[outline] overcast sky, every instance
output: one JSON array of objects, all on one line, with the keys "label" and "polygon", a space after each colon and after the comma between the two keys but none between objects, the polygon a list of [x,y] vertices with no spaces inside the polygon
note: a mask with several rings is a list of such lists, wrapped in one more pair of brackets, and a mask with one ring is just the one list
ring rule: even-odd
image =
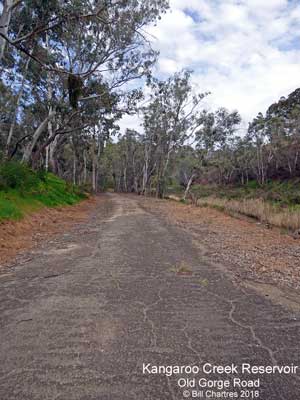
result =
[{"label": "overcast sky", "polygon": [[[265,112],[269,105],[300,86],[300,1],[278,0],[170,0],[171,9],[156,26],[149,29],[154,48],[160,51],[159,60],[154,70],[154,76],[165,78],[184,67],[194,70],[193,83],[199,92],[210,91],[208,106],[212,108],[223,106],[231,110],[236,109],[241,113],[245,125],[261,111]],[[127,127],[140,130],[138,117],[125,117],[121,123],[122,131]]]}]

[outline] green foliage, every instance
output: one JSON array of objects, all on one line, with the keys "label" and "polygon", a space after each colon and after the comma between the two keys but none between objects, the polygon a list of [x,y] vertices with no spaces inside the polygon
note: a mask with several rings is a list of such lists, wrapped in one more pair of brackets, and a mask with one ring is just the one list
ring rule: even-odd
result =
[{"label": "green foliage", "polygon": [[18,207],[14,203],[8,195],[7,197],[0,192],[0,221],[4,219],[18,219],[22,217],[22,213]]},{"label": "green foliage", "polygon": [[[197,127],[200,115],[201,102],[209,93],[203,93],[195,94],[192,89],[191,82],[191,71],[184,70],[175,74],[165,81],[153,79],[150,85],[151,89],[150,102],[144,109],[144,124],[145,137],[144,142],[147,148],[148,164],[149,162],[147,174],[152,168],[152,175],[156,174],[156,196],[161,198],[164,196],[168,179],[168,173],[170,161],[177,149],[181,147]],[[147,178],[148,187],[150,182],[150,177]],[[188,111],[191,105],[193,105],[192,110]],[[187,165],[187,169],[190,169],[190,165]]]},{"label": "green foliage", "polygon": [[6,219],[19,219],[25,214],[42,208],[43,206],[52,207],[63,205],[71,205],[76,203],[85,197],[83,190],[76,186],[68,184],[63,180],[52,174],[44,171],[33,171],[27,166],[23,164],[15,162],[10,162],[0,165],[0,221]]},{"label": "green foliage", "polygon": [[2,163],[0,166],[0,190],[17,189],[22,192],[26,190],[30,191],[38,187],[42,177],[39,173],[36,173],[32,170],[26,165],[15,162],[9,161],[11,162]]},{"label": "green foliage", "polygon": [[65,182],[53,174],[49,173],[46,178],[46,182],[41,187],[38,193],[35,194],[35,198],[39,201],[44,205],[51,207],[62,205],[71,205],[76,203],[81,199],[85,197],[84,193],[80,191],[78,187]]},{"label": "green foliage", "polygon": [[247,188],[252,189],[258,189],[259,187],[259,183],[255,180],[251,180],[253,181],[249,181],[246,186]]},{"label": "green foliage", "polygon": [[237,111],[230,112],[224,108],[221,108],[214,112],[209,112],[205,110],[201,113],[199,120],[200,128],[196,132],[196,138],[197,148],[208,150],[212,150],[218,148],[223,148],[233,136],[237,128],[241,122],[241,117]]}]

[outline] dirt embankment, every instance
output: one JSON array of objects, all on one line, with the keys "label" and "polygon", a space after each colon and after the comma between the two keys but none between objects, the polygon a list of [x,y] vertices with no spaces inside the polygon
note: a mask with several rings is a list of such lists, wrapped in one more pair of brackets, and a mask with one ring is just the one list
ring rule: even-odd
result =
[{"label": "dirt embankment", "polygon": [[162,214],[170,220],[192,233],[195,243],[202,248],[207,257],[223,265],[235,275],[237,279],[245,281],[255,281],[266,284],[274,284],[300,290],[300,241],[282,232],[277,228],[268,228],[264,225],[247,219],[238,219],[217,210],[206,207],[197,207],[180,203],[174,201],[141,199],[142,203],[154,213]]},{"label": "dirt embankment", "polygon": [[22,250],[27,250],[38,245],[41,240],[47,240],[53,235],[62,232],[73,227],[87,219],[90,213],[95,207],[96,202],[100,202],[100,198],[91,197],[90,199],[85,200],[80,203],[73,206],[68,206],[53,208],[45,208],[38,212],[27,216],[19,221],[5,221],[0,223],[0,267],[6,265],[11,262],[16,255]]}]

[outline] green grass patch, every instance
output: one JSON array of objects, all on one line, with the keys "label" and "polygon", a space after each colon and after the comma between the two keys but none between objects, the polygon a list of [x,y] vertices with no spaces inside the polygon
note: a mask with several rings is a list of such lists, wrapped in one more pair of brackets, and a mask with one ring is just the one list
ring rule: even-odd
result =
[{"label": "green grass patch", "polygon": [[42,171],[33,171],[28,167],[18,163],[11,163],[0,164],[0,220],[17,220],[21,218],[25,215],[38,210],[45,206],[50,207],[69,205],[75,204],[87,196],[76,186],[67,183],[53,174]]}]

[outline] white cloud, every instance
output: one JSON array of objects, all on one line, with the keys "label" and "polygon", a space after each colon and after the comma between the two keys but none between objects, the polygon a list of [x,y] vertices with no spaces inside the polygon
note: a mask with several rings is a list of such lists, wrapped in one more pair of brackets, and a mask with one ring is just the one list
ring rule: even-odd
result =
[{"label": "white cloud", "polygon": [[297,1],[279,0],[265,1],[255,0],[193,0],[170,0],[171,11],[164,15],[156,27],[149,28],[149,33],[157,38],[153,42],[153,47],[160,51],[161,55],[155,71],[158,76],[165,77],[183,68],[194,69],[193,83],[198,90],[212,92],[209,103],[211,107],[225,106],[230,109],[238,109],[246,122],[250,121],[260,111],[264,112],[270,104],[300,86],[300,6]]},{"label": "white cloud", "polygon": [[172,74],[179,70],[179,63],[177,62],[173,59],[169,58],[165,58],[161,57],[158,62],[159,70],[163,73],[168,74]]},{"label": "white cloud", "polygon": [[124,133],[126,129],[131,129],[136,131],[141,132],[142,128],[141,127],[142,120],[135,115],[125,115],[122,119],[118,124],[120,127],[122,133]]}]

